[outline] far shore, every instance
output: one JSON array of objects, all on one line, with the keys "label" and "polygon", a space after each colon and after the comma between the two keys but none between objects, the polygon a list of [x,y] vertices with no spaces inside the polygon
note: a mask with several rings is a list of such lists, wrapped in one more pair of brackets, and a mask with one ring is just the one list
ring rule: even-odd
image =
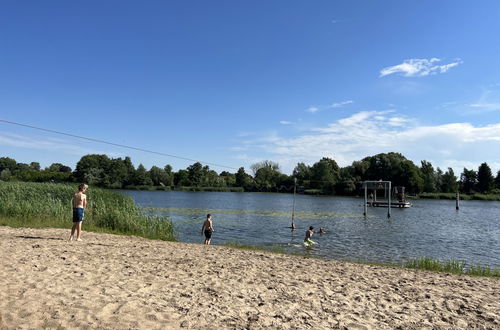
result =
[{"label": "far shore", "polygon": [[500,280],[496,278],[476,277],[352,263],[214,246],[152,240],[137,237],[85,232],[82,242],[67,242],[68,230],[0,227],[0,328],[75,328],[206,329],[326,329],[347,328],[351,329],[494,328],[500,328]]}]

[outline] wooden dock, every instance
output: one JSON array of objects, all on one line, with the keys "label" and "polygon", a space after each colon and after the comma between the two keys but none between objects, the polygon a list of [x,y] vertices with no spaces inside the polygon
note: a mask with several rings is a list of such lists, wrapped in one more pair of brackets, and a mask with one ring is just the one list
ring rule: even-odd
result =
[{"label": "wooden dock", "polygon": [[[402,202],[398,201],[391,201],[391,207],[394,208],[408,208],[412,206],[413,205],[409,202],[405,201]],[[388,201],[368,201],[367,204],[368,206],[373,207],[388,207]]]}]

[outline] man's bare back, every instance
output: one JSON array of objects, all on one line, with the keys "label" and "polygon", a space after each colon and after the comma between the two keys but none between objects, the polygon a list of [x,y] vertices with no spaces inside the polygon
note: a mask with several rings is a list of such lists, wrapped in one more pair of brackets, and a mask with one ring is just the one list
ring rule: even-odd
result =
[{"label": "man's bare back", "polygon": [[85,208],[86,206],[87,198],[86,200],[86,196],[82,191],[78,191],[80,192],[75,193],[73,199],[73,208]]}]

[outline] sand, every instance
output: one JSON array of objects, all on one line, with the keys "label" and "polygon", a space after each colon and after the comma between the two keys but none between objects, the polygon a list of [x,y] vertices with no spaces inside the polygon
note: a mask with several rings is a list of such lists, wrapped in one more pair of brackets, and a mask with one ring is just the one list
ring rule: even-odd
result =
[{"label": "sand", "polygon": [[133,237],[83,232],[83,242],[67,242],[69,229],[16,229],[0,226],[0,329],[53,328],[166,329],[327,329],[335,328],[362,329],[419,329],[423,328],[446,329],[500,329],[500,280],[384,267],[236,249],[220,246],[166,242]]}]

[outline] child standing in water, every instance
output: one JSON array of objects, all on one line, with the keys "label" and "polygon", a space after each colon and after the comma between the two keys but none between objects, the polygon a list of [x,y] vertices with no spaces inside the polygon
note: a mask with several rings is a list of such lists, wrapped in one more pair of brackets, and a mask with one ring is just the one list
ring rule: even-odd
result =
[{"label": "child standing in water", "polygon": [[304,243],[309,246],[313,244],[315,244],[311,239],[314,233],[314,227],[310,225],[309,230],[306,231],[305,236]]},{"label": "child standing in water", "polygon": [[78,186],[79,191],[73,195],[73,225],[71,230],[71,234],[69,238],[69,241],[73,240],[74,235],[76,230],[76,241],[81,241],[80,234],[81,236],[81,227],[84,217],[84,210],[87,204],[87,198],[85,194],[88,187],[87,185],[82,183]]},{"label": "child standing in water", "polygon": [[209,245],[210,245],[212,232],[214,232],[215,231],[212,224],[211,214],[207,214],[207,217],[203,224],[202,229],[202,234],[206,235],[205,236],[205,239],[204,244]]}]

